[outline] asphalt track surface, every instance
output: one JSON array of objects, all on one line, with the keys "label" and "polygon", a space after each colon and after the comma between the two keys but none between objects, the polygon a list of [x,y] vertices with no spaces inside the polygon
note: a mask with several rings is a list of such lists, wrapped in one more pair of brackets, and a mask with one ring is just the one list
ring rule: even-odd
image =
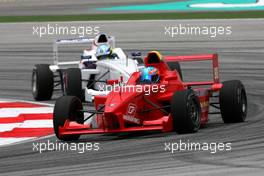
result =
[{"label": "asphalt track surface", "polygon": [[[123,48],[127,52],[135,50],[146,51],[158,49],[164,54],[173,54],[177,55],[186,54],[210,53],[219,52],[220,72],[222,80],[240,79],[245,85],[248,96],[249,110],[246,122],[237,124],[223,124],[220,116],[210,116],[210,121],[208,125],[197,133],[180,135],[172,132],[164,134],[157,133],[110,135],[87,135],[82,137],[80,142],[100,142],[100,151],[90,151],[80,154],[75,151],[47,151],[40,154],[36,151],[32,151],[32,141],[20,144],[0,148],[0,171],[1,175],[106,175],[220,175],[263,175],[264,169],[264,103],[263,99],[264,89],[263,79],[264,71],[263,49],[264,45],[263,33],[264,29],[264,20],[252,20],[210,20],[186,21],[112,22],[98,22],[72,23],[72,25],[98,25],[102,31],[112,34],[117,37],[117,45]],[[30,83],[31,69],[35,63],[50,63],[52,59],[52,41],[60,36],[44,37],[40,38],[32,35],[32,23],[25,24],[0,24],[0,97],[31,100]],[[174,38],[164,35],[164,26],[171,26],[181,24],[185,25],[232,26],[232,35],[213,38],[206,36],[179,36]],[[203,143],[228,142],[232,143],[232,151],[219,151],[212,155],[209,151],[177,151],[173,154],[164,150],[164,142],[177,142],[181,140],[187,142],[198,142]],[[191,64],[184,67],[186,75],[183,79],[193,78],[197,80],[203,80],[206,76],[207,70],[204,64]],[[56,141],[55,137],[38,140],[39,142]],[[68,53],[77,52],[69,48]],[[63,25],[68,23],[59,23]]]},{"label": "asphalt track surface", "polygon": [[[0,16],[5,16],[28,15],[56,15],[83,14],[106,13],[110,13],[107,11],[98,11],[94,9],[99,8],[117,6],[136,5],[143,4],[148,4],[166,2],[170,2],[173,0],[125,0],[127,1],[121,0],[73,0],[75,1],[69,0],[44,0],[46,1],[38,0],[0,0]],[[127,11],[125,11],[110,12],[113,13],[123,13]],[[175,0],[178,1],[185,1],[183,0]]]}]

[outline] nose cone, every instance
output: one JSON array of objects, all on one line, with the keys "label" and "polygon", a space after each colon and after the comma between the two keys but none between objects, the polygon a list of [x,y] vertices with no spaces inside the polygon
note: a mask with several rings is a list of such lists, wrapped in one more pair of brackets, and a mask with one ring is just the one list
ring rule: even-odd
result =
[{"label": "nose cone", "polygon": [[128,103],[133,100],[136,96],[140,94],[141,93],[135,92],[125,92],[121,90],[122,91],[117,92],[113,91],[108,94],[107,99],[105,103],[105,113],[123,113],[121,112],[125,111],[127,103]]}]

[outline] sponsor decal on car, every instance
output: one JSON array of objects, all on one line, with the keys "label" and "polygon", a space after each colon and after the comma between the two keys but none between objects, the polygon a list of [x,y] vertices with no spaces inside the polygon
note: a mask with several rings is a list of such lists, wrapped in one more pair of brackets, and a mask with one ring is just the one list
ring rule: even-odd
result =
[{"label": "sponsor decal on car", "polygon": [[202,101],[204,102],[200,102],[200,105],[202,109],[207,108],[209,105],[209,101]]},{"label": "sponsor decal on car", "polygon": [[139,119],[135,117],[136,113],[137,107],[135,104],[131,103],[128,105],[127,112],[124,116],[123,114],[123,119],[133,123],[139,124],[141,123],[140,119]]}]

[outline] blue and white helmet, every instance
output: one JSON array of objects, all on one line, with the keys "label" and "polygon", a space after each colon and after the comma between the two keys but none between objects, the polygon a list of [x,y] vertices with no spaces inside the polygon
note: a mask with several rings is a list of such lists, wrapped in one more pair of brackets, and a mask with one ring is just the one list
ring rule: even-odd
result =
[{"label": "blue and white helmet", "polygon": [[160,79],[160,74],[158,69],[154,67],[150,66],[151,67],[145,67],[145,68],[141,70],[140,81],[140,82],[145,84],[148,83],[146,84],[151,83],[157,83]]},{"label": "blue and white helmet", "polygon": [[99,45],[96,50],[96,56],[98,59],[102,59],[106,58],[111,54],[111,50],[112,50],[111,46],[107,44],[101,44],[103,45]]}]

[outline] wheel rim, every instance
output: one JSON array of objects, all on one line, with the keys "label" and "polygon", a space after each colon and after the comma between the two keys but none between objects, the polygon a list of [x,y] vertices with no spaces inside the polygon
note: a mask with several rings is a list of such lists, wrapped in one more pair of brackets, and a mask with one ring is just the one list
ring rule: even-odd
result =
[{"label": "wheel rim", "polygon": [[33,71],[32,80],[32,90],[35,95],[37,91],[37,76],[35,71]]},{"label": "wheel rim", "polygon": [[247,113],[247,102],[245,93],[242,89],[240,97],[241,103],[241,107],[243,118],[244,119]]},{"label": "wheel rim", "polygon": [[199,110],[195,101],[192,97],[190,101],[189,100],[188,108],[188,112],[189,116],[191,119],[195,127],[194,129],[196,130],[199,126],[199,120],[200,122],[199,115]]}]

